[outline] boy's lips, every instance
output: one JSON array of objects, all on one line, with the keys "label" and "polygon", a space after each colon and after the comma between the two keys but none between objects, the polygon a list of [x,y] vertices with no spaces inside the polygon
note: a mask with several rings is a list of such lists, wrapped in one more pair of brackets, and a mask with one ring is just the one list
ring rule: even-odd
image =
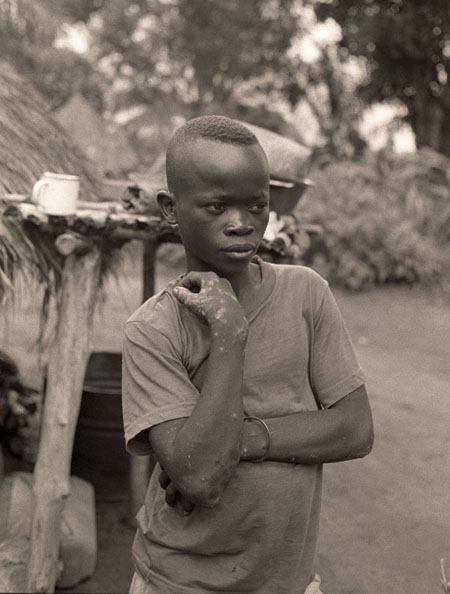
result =
[{"label": "boy's lips", "polygon": [[252,257],[256,251],[257,247],[255,244],[247,243],[238,243],[229,245],[221,250],[226,254],[227,258],[238,261],[245,261]]},{"label": "boy's lips", "polygon": [[256,250],[256,245],[249,243],[237,243],[225,247],[221,250],[230,253],[236,253],[238,252],[245,253]]}]

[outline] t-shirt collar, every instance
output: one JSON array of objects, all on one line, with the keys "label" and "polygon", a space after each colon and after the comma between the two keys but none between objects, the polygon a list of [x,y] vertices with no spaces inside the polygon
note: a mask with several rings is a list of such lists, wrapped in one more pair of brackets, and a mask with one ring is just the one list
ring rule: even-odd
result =
[{"label": "t-shirt collar", "polygon": [[243,308],[247,319],[249,322],[256,317],[269,300],[275,287],[276,277],[274,269],[272,265],[264,261],[258,256],[254,256],[251,262],[259,266],[261,275],[261,285],[255,299],[254,299]]}]

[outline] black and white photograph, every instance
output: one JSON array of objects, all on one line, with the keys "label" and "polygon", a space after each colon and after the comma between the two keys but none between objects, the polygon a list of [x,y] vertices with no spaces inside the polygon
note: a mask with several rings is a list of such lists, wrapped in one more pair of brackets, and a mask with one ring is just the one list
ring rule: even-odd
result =
[{"label": "black and white photograph", "polygon": [[450,1],[443,0],[0,0],[0,593],[135,594],[450,594],[450,80]]}]

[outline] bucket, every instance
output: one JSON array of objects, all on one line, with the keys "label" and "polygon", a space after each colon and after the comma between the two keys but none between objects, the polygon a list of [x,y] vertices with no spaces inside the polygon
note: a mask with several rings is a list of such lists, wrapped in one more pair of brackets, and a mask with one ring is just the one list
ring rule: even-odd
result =
[{"label": "bucket", "polygon": [[121,353],[97,352],[91,354],[87,366],[84,381],[82,398],[73,447],[71,473],[91,483],[94,487],[97,499],[103,500],[118,501],[128,499],[128,490],[130,457],[125,448],[121,398]]}]

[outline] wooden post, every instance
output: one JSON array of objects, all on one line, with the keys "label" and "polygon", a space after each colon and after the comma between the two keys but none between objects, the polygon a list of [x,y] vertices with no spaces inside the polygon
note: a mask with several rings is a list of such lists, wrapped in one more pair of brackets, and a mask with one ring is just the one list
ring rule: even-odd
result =
[{"label": "wooden post", "polygon": [[143,292],[142,297],[144,303],[149,298],[155,293],[155,268],[156,254],[158,246],[158,238],[150,238],[143,242],[144,253],[143,254]]},{"label": "wooden post", "polygon": [[34,501],[27,583],[27,592],[54,592],[57,576],[61,518],[64,504],[70,490],[70,472],[73,441],[82,395],[84,375],[89,353],[89,339],[100,272],[100,249],[94,246],[89,252],[81,256],[74,252],[67,256],[63,271],[60,308],[55,338],[51,349],[48,370],[46,395],[38,456],[35,467],[33,492]]}]

